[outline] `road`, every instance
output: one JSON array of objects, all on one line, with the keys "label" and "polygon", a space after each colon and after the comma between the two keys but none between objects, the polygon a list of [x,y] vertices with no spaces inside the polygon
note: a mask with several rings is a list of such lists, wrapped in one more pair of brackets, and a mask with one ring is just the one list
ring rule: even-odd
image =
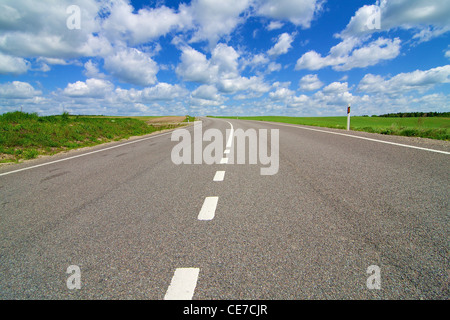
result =
[{"label": "road", "polygon": [[[215,128],[222,131],[226,145],[226,129],[279,129],[279,171],[273,175],[260,175],[261,164],[174,164],[171,159],[172,148],[179,142],[171,141],[170,131],[127,142],[120,142],[0,168],[0,299],[167,299],[171,298],[204,299],[449,299],[449,171],[449,143],[337,130],[251,121],[202,118],[203,129]],[[72,265],[79,266],[81,289],[67,289],[67,268]],[[381,289],[367,287],[368,267],[379,266]],[[201,209],[209,211],[209,219],[200,219]],[[224,171],[223,179],[214,180],[217,171]],[[358,137],[397,143],[390,144]],[[427,149],[447,151],[439,154]],[[411,148],[403,145],[417,146],[425,149]],[[207,204],[206,198],[216,199]]]}]

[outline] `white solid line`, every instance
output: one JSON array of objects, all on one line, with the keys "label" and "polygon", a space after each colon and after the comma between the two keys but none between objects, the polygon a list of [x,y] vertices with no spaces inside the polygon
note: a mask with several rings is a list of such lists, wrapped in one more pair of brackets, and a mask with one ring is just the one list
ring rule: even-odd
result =
[{"label": "white solid line", "polygon": [[198,216],[198,220],[212,220],[214,217],[218,201],[218,197],[206,197],[202,207]]},{"label": "white solid line", "polygon": [[[277,123],[272,122],[272,124],[289,127],[291,127],[308,130],[338,135],[344,136],[361,139],[376,142],[388,144],[405,147],[416,149],[433,152],[444,154],[450,154],[450,152],[426,148],[403,144],[386,141],[370,138],[358,136],[342,133],[323,130],[310,128],[306,127],[303,127],[299,125],[289,125]],[[268,123],[267,121],[261,121],[255,120],[253,121]]]},{"label": "white solid line", "polygon": [[3,173],[0,174],[0,176],[2,176],[14,173],[31,169],[56,163],[69,160],[80,157],[105,151],[116,148],[135,143],[155,138],[172,133],[173,132],[166,132],[168,133],[157,134],[159,135],[152,136],[145,138],[128,142],[122,144],[109,147],[102,149],[89,152],[77,155],[62,159],[52,161],[32,166],[15,170]]},{"label": "white solid line", "polygon": [[165,295],[164,300],[191,300],[194,293],[198,278],[199,272],[199,268],[177,268],[172,278],[171,282]]},{"label": "white solid line", "polygon": [[213,181],[222,181],[224,180],[225,172],[226,171],[217,171],[213,179]]},{"label": "white solid line", "polygon": [[228,162],[228,158],[223,158],[220,160],[220,164],[227,164]]}]

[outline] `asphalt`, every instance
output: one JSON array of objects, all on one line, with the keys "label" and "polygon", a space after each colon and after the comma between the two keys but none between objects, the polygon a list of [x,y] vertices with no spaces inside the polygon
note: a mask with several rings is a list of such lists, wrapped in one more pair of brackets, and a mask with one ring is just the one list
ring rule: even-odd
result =
[{"label": "asphalt", "polygon": [[[450,143],[320,128],[318,132],[310,128],[252,121],[202,118],[203,129],[216,128],[225,134],[226,129],[279,129],[279,171],[273,175],[260,175],[261,164],[174,164],[171,159],[172,148],[179,142],[171,141],[171,132],[148,136],[128,142],[121,142],[0,168],[0,299],[163,299],[177,268],[200,268],[193,299],[255,299],[278,300],[323,299],[449,299],[449,174],[450,170],[449,154],[351,137],[356,136],[450,152]],[[202,221],[197,218],[205,198],[211,196],[219,197],[213,220]],[[66,283],[69,276],[66,271],[70,265],[79,265],[81,273],[81,289],[69,290]],[[381,289],[367,288],[368,266],[379,266]],[[212,181],[217,170],[225,171],[224,182]]]}]

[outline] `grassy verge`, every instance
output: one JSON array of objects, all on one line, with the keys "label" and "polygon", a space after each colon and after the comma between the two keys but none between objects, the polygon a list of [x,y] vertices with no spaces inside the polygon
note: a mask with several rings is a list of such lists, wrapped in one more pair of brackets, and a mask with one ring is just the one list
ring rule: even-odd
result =
[{"label": "grassy verge", "polygon": [[[450,118],[440,117],[412,117],[408,118],[370,117],[356,117],[351,117],[351,130],[361,131],[391,135],[396,135],[418,137],[450,141]],[[294,117],[272,116],[261,116],[257,117],[239,117],[239,119],[248,120],[270,121],[295,124],[333,128],[346,129],[346,125],[347,117]],[[235,117],[219,117],[222,118],[237,118]]]},{"label": "grassy verge", "polygon": [[67,150],[95,145],[111,141],[116,141],[134,136],[139,136],[166,129],[171,129],[180,125],[176,123],[156,126],[146,123],[149,117],[136,118],[112,117],[70,116],[66,114],[55,116],[41,116],[19,112],[0,114],[0,163],[9,162],[18,162],[24,159],[33,159],[40,155],[49,155]]}]

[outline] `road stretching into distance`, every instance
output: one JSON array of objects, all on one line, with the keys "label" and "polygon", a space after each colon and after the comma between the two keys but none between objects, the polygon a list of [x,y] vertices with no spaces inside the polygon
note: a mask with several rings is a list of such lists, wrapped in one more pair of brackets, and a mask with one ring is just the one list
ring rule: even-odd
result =
[{"label": "road stretching into distance", "polygon": [[[313,299],[449,299],[449,200],[450,146],[448,142],[379,135],[366,133],[254,121],[202,118],[203,129],[216,128],[223,132],[226,146],[226,129],[280,129],[279,170],[275,175],[260,175],[260,164],[175,165],[171,159],[171,150],[179,142],[171,141],[171,131],[17,164],[0,167],[0,299]],[[81,289],[68,290],[66,269],[72,265],[80,266]],[[369,289],[367,268],[372,265],[380,267],[381,289]]]}]

